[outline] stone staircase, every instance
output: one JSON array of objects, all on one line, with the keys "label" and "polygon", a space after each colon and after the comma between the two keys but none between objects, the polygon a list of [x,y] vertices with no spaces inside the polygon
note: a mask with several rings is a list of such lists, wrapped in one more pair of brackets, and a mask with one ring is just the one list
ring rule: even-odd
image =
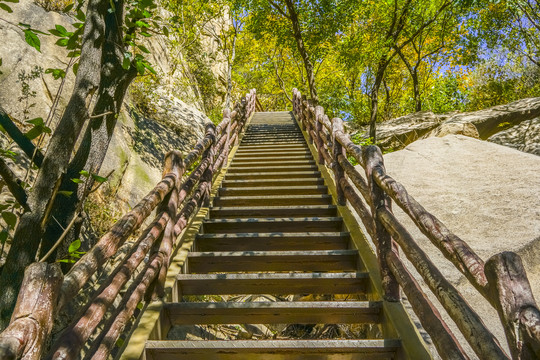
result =
[{"label": "stone staircase", "polygon": [[[388,335],[378,326],[384,319],[383,302],[373,298],[369,276],[350,240],[349,234],[299,128],[289,113],[256,113],[237,151],[205,221],[195,242],[193,251],[189,253],[184,273],[177,275],[174,298],[179,302],[165,303],[160,320],[169,327],[177,325],[201,324],[365,324],[373,330],[368,339],[335,338],[319,339],[215,340],[152,340],[146,342],[145,358],[158,360],[181,359],[391,359],[402,357],[401,341]],[[186,302],[196,296],[227,295],[258,294],[293,295],[294,301],[212,302]],[[309,295],[325,295],[314,298],[322,301],[300,301]]]}]

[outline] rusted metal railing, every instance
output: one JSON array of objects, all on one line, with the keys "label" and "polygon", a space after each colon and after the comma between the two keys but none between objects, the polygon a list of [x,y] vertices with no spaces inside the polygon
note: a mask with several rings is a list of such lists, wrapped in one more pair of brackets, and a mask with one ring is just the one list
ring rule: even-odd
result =
[{"label": "rusted metal railing", "polygon": [[[540,359],[540,314],[520,258],[516,253],[505,252],[492,256],[486,263],[461,239],[453,233],[439,220],[427,211],[409,194],[405,188],[386,173],[381,150],[376,146],[362,147],[354,144],[346,133],[341,119],[335,118],[330,121],[320,106],[315,106],[294,88],[293,93],[293,112],[312,142],[317,147],[319,164],[325,164],[333,170],[337,192],[337,203],[343,205],[347,200],[358,215],[376,247],[384,299],[388,301],[400,301],[399,293],[402,288],[423,326],[430,335],[440,356],[445,359],[465,359],[469,358],[433,304],[414,278],[408,271],[399,256],[398,249],[406,256],[455,323],[478,357],[482,359],[509,359],[498,341],[455,287],[448,281],[404,227],[392,214],[392,200],[409,216],[420,230],[469,281],[478,291],[497,311],[505,332],[513,359]],[[348,157],[353,158],[365,171],[364,176],[349,162]]]},{"label": "rusted metal railing", "polygon": [[[227,163],[230,150],[237,142],[246,122],[255,110],[256,98],[255,90],[251,90],[235,107],[233,111],[225,110],[222,122],[218,125],[207,124],[205,135],[184,158],[178,151],[171,151],[165,156],[163,178],[130,212],[126,214],[63,276],[57,264],[35,263],[28,267],[10,325],[0,335],[0,359],[78,359],[82,348],[92,339],[91,348],[87,351],[95,359],[106,359],[132,317],[141,301],[164,296],[164,285],[168,267],[179,236],[200,207],[209,205],[213,179]],[[130,246],[126,254],[100,284],[83,307],[80,313],[54,342],[44,357],[44,352],[51,333],[54,316],[75,298],[96,274],[118,251],[152,213],[155,208],[156,214],[152,222]],[[119,298],[119,303],[109,316],[105,317]],[[186,171],[196,166],[190,174],[185,176]],[[98,326],[101,330],[96,334]]]}]

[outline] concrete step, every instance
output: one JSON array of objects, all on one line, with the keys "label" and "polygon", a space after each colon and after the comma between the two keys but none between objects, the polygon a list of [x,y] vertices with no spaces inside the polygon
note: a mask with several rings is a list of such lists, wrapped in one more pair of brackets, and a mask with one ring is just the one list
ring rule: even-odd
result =
[{"label": "concrete step", "polygon": [[332,250],[347,249],[350,241],[349,233],[345,232],[314,232],[268,233],[257,232],[259,233],[238,233],[198,234],[196,238],[194,249],[197,251],[283,251],[306,250]]},{"label": "concrete step", "polygon": [[254,206],[283,206],[306,205],[332,205],[332,196],[325,194],[317,194],[315,195],[275,195],[243,196],[222,196],[214,198],[213,202],[213,206],[222,207],[226,207],[239,206],[243,207]]},{"label": "concrete step", "polygon": [[210,208],[210,212],[209,217],[213,219],[221,218],[248,217],[254,218],[267,217],[320,217],[337,216],[337,207],[334,205],[306,205],[304,206],[264,206],[242,207],[216,207]]},{"label": "concrete step", "polygon": [[322,301],[310,302],[306,301],[292,302],[194,302],[168,303],[164,305],[161,316],[162,320],[171,325],[204,324],[283,324],[287,323],[302,324],[344,324],[377,323],[381,322],[382,302],[378,301]]},{"label": "concrete step", "polygon": [[254,187],[232,188],[224,187],[219,189],[218,196],[250,196],[273,195],[303,195],[326,194],[329,192],[325,185],[318,185],[316,186],[288,186],[266,187]]},{"label": "concrete step", "polygon": [[275,233],[306,232],[338,232],[342,231],[343,225],[343,221],[341,217],[314,217],[310,218],[241,218],[219,219],[207,219],[203,221],[201,233],[227,233],[250,232],[271,232]]},{"label": "concrete step", "polygon": [[179,300],[185,295],[216,295],[265,294],[285,295],[294,294],[364,294],[369,284],[369,273],[361,272],[335,272],[333,273],[282,273],[230,274],[179,274],[176,278],[176,287]]},{"label": "concrete step", "polygon": [[268,271],[276,272],[285,271],[298,271],[313,272],[336,271],[359,271],[358,256],[357,250],[317,250],[315,251],[255,251],[247,252],[243,251],[229,252],[192,252],[188,254],[187,271],[191,273],[257,272]]}]

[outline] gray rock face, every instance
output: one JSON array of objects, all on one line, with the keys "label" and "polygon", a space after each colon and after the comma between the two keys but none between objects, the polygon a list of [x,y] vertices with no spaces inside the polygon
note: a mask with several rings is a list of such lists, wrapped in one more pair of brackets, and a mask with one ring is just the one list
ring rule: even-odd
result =
[{"label": "gray rock face", "polygon": [[[399,150],[419,139],[423,139],[433,136],[440,137],[452,134],[457,135],[463,135],[484,140],[489,139],[493,142],[518,149],[522,151],[538,154],[538,129],[537,125],[526,123],[521,127],[517,127],[520,123],[540,117],[540,98],[526,98],[511,103],[473,112],[461,113],[435,114],[428,111],[415,113],[394,119],[378,124],[377,133],[378,142],[385,150]],[[361,130],[367,134],[368,127]],[[499,132],[503,133],[500,137],[496,136]]]},{"label": "gray rock face", "polygon": [[[451,135],[441,138],[434,137],[415,142],[404,149],[384,156],[387,171],[392,177],[405,186],[409,193],[457,235],[463,239],[485,261],[493,255],[503,251],[514,251],[522,257],[537,301],[540,300],[540,217],[540,157],[495,144],[462,136]],[[431,243],[414,225],[410,219],[395,205],[394,213],[441,271],[458,289],[483,318],[487,326],[498,338],[502,344],[507,343],[496,312],[472,287],[464,277]]]},{"label": "gray rock face", "polygon": [[118,201],[125,206],[125,210],[132,207],[154,187],[161,180],[162,170],[162,162],[166,153],[172,150],[179,150],[186,154],[204,134],[204,126],[210,121],[203,113],[188,105],[172,95],[168,95],[164,90],[158,90],[159,96],[156,102],[151,105],[156,112],[146,116],[132,106],[122,111],[104,162],[100,172],[105,175],[113,172],[109,182]]},{"label": "gray rock face", "polygon": [[[29,74],[37,65],[44,70],[48,68],[58,68],[65,69],[68,63],[67,54],[64,48],[54,45],[58,38],[54,36],[39,35],[41,43],[41,53],[27,44],[23,33],[16,27],[5,22],[0,22],[0,56],[3,61],[1,69],[3,73],[0,77],[0,102],[6,111],[12,116],[20,120],[24,118],[23,111],[26,106],[25,101],[17,101],[22,94],[19,76],[23,72]],[[68,31],[72,31],[71,20],[68,16],[54,12],[48,12],[30,0],[20,0],[20,3],[10,3],[13,13],[2,12],[2,18],[16,24],[20,22],[32,25],[33,28],[46,32],[57,24],[63,25]],[[29,109],[28,118],[42,117],[45,119],[50,110],[53,99],[57,92],[60,85],[60,80],[54,80],[50,74],[44,74],[28,83],[37,96],[29,98],[29,104],[34,104]],[[59,105],[60,110],[64,107],[72,91],[75,77],[71,70],[66,73],[66,79]]]},{"label": "gray rock face", "polygon": [[535,119],[524,121],[518,125],[502,131],[488,138],[488,141],[501,145],[507,146],[525,152],[540,156],[540,118],[535,118]]},{"label": "gray rock face", "polygon": [[[100,174],[107,175],[112,172],[110,180],[102,190],[108,189],[119,201],[119,205],[126,210],[133,206],[161,179],[162,161],[165,153],[171,150],[189,151],[192,147],[204,134],[204,125],[210,121],[196,106],[184,103],[178,96],[194,100],[195,96],[189,88],[180,91],[181,67],[172,66],[173,59],[169,53],[169,45],[165,36],[154,36],[146,45],[152,52],[150,60],[159,75],[162,86],[141,90],[151,110],[144,114],[136,108],[137,99],[127,96],[126,105],[120,114],[119,119]],[[40,35],[41,45],[41,53],[31,47],[25,42],[24,35],[18,28],[0,21],[0,56],[3,61],[0,78],[0,103],[3,107],[24,131],[31,127],[25,128],[23,109],[29,104],[27,118],[41,117],[45,119],[50,110],[60,82],[48,74],[44,74],[28,82],[30,89],[37,96],[30,96],[28,102],[16,100],[21,96],[21,83],[18,76],[24,72],[28,75],[38,64],[44,71],[48,68],[65,68],[68,62],[64,48],[55,45],[57,38],[53,36]],[[73,30],[70,17],[60,13],[46,11],[31,0],[20,0],[20,3],[9,4],[14,12],[10,14],[2,11],[2,17],[15,24],[20,22],[30,24],[36,29],[46,32],[57,24],[64,26],[68,31]],[[56,116],[50,127],[54,130],[55,122],[59,117],[72,92],[75,77],[71,69],[67,74]],[[9,165],[23,177],[28,166],[28,160],[15,145],[10,148],[20,155],[16,163]],[[0,144],[6,147],[8,143],[7,139],[0,137]],[[220,71],[224,71],[225,62],[216,65]]]}]

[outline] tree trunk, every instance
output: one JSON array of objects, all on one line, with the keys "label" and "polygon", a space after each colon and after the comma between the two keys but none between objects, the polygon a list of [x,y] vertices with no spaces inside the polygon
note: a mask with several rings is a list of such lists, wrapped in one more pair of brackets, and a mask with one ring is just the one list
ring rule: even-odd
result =
[{"label": "tree trunk", "polygon": [[65,174],[70,157],[83,126],[88,118],[87,105],[90,101],[100,82],[100,71],[102,56],[101,50],[104,41],[105,27],[105,18],[109,5],[109,1],[99,0],[90,0],[88,7],[82,46],[80,64],[73,92],[65,111],[51,139],[33,190],[29,197],[29,204],[32,211],[23,215],[15,232],[11,248],[6,260],[0,279],[0,330],[6,326],[13,310],[24,272],[24,268],[34,261],[35,257],[51,206],[55,198],[62,178]]},{"label": "tree trunk", "polygon": [[296,41],[298,50],[303,60],[306,71],[310,92],[311,98],[317,105],[319,101],[315,84],[315,79],[314,75],[313,66],[309,58],[309,55],[307,51],[303,42],[301,30],[297,12],[295,8],[292,0],[285,0],[286,5],[289,13],[289,19],[292,25],[293,34]]},{"label": "tree trunk", "polygon": [[[137,75],[136,69],[132,67],[126,71],[122,66],[123,51],[116,44],[122,44],[122,34],[118,31],[120,27],[116,20],[117,16],[122,19],[123,1],[118,1],[115,5],[117,11],[113,14],[109,14],[106,18],[106,40],[103,50],[103,64],[101,70],[101,82],[93,112],[93,117],[85,132],[82,142],[69,166],[60,188],[61,190],[73,192],[71,196],[57,198],[52,213],[55,219],[49,223],[45,232],[40,250],[40,258],[49,251],[66,227],[81,208],[87,194],[87,188],[93,186],[93,180],[90,176],[86,185],[74,183],[71,179],[80,177],[80,171],[85,170],[93,174],[98,173],[107,152],[127,88]],[[79,237],[80,226],[74,226],[64,241],[67,245]],[[49,259],[54,261],[54,255]]]},{"label": "tree trunk", "polygon": [[[227,82],[227,87],[226,102],[225,106],[227,109],[231,109],[231,105],[232,83],[232,73],[233,65],[236,55],[236,51],[237,31],[235,27],[235,30],[232,43],[231,56],[228,63]],[[231,17],[231,21],[233,21],[232,19]]]},{"label": "tree trunk", "polygon": [[379,90],[383,80],[385,71],[388,63],[384,57],[379,63],[376,75],[375,80],[371,93],[371,102],[370,125],[369,136],[375,144],[376,141],[376,125],[378,114],[378,96]]},{"label": "tree trunk", "polygon": [[415,106],[415,111],[417,112],[422,111],[422,101],[420,95],[420,89],[418,75],[418,68],[415,66],[411,74],[413,82],[413,87]]}]

